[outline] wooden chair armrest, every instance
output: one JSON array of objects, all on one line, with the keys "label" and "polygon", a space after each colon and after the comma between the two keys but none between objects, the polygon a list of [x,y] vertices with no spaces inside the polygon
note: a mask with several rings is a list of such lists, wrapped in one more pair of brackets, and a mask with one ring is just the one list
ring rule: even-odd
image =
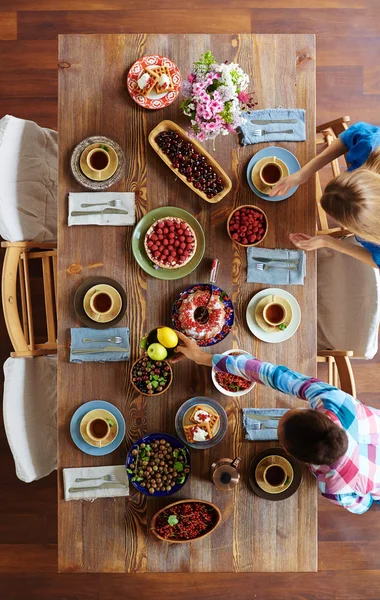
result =
[{"label": "wooden chair armrest", "polygon": [[339,237],[350,237],[354,235],[353,233],[346,229],[341,229],[343,228],[335,227],[337,228],[332,228],[319,230],[317,231],[317,235],[329,235],[329,236],[338,238]]},{"label": "wooden chair armrest", "polygon": [[326,357],[330,356],[335,357],[340,357],[344,356],[351,357],[354,355],[353,351],[349,350],[317,350],[317,352],[318,356],[322,357]]},{"label": "wooden chair armrest", "polygon": [[25,241],[11,242],[3,241],[1,243],[1,247],[6,248],[19,247],[17,248],[30,249],[34,248],[43,249],[52,249],[57,248],[57,242],[33,242]]},{"label": "wooden chair armrest", "polygon": [[316,128],[316,132],[318,133],[330,128],[334,130],[335,127],[339,127],[342,133],[345,129],[345,127],[341,124],[345,123],[349,123],[351,120],[349,116],[345,116],[335,120],[319,125]]}]

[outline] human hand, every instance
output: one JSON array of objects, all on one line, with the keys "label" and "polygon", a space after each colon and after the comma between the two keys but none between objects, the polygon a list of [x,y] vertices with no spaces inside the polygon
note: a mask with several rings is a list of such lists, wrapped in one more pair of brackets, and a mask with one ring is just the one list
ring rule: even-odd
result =
[{"label": "human hand", "polygon": [[306,251],[315,250],[320,248],[327,247],[330,240],[330,237],[326,235],[317,236],[313,237],[303,233],[293,233],[289,235],[290,241],[298,248]]},{"label": "human hand", "polygon": [[281,179],[278,184],[274,187],[272,189],[269,193],[269,197],[278,196],[282,196],[286,194],[290,189],[304,183],[304,178],[302,174],[302,170],[300,170],[295,173]]},{"label": "human hand", "polygon": [[175,347],[175,352],[178,354],[170,362],[177,362],[185,357],[199,364],[211,366],[212,362],[212,355],[206,352],[200,348],[194,340],[189,338],[181,332],[177,331],[176,332],[183,345]]}]

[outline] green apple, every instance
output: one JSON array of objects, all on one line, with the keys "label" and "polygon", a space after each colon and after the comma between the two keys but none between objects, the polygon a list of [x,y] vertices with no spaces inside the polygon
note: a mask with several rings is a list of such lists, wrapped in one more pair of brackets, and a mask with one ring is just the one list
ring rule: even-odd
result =
[{"label": "green apple", "polygon": [[152,360],[159,361],[160,361],[164,360],[167,356],[167,351],[165,347],[158,343],[154,343],[150,345],[149,346],[147,352],[149,356]]}]

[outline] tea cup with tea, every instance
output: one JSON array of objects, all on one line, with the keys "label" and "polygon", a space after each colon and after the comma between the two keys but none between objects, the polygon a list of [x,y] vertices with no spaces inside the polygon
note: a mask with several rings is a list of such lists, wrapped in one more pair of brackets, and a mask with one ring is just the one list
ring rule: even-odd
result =
[{"label": "tea cup with tea", "polygon": [[287,318],[287,311],[286,307],[282,304],[278,302],[272,301],[265,306],[263,310],[263,317],[266,323],[272,326],[278,326],[285,322]]},{"label": "tea cup with tea", "polygon": [[108,151],[100,147],[96,147],[98,148],[94,148],[87,153],[86,162],[88,167],[94,175],[101,177],[109,166],[111,161],[110,156]]},{"label": "tea cup with tea", "polygon": [[272,188],[281,180],[284,176],[282,165],[278,161],[276,156],[269,158],[267,162],[261,167],[259,173],[259,177],[263,185]]},{"label": "tea cup with tea", "polygon": [[96,319],[98,320],[102,317],[105,317],[111,313],[114,307],[114,300],[112,296],[107,291],[103,290],[99,290],[94,293],[91,297],[90,302],[90,307]]},{"label": "tea cup with tea", "polygon": [[263,478],[265,482],[268,486],[272,488],[277,489],[283,486],[287,480],[288,476],[286,471],[282,465],[273,463],[266,467],[263,473]]},{"label": "tea cup with tea", "polygon": [[107,441],[107,439],[109,436],[111,426],[109,421],[105,418],[99,416],[89,420],[86,426],[86,433],[88,437],[100,447],[109,444],[111,440]]}]

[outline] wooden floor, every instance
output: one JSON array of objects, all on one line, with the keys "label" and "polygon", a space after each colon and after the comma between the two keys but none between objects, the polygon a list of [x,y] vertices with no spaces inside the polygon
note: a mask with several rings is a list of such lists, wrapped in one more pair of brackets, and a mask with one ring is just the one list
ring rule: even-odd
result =
[{"label": "wooden floor", "polygon": [[[348,113],[354,121],[367,120],[380,125],[380,68],[378,58],[380,50],[380,0],[184,0],[180,3],[170,0],[51,0],[0,0],[0,117],[5,113],[36,120],[40,125],[57,127],[57,34],[72,32],[102,33],[127,32],[315,32],[317,36],[317,121],[322,122]],[[208,574],[194,575],[57,575],[57,527],[55,474],[34,484],[23,484],[15,478],[13,461],[2,428],[0,434],[0,589],[5,600],[112,600],[118,597],[134,600],[162,599],[245,600],[380,600],[380,523],[376,508],[361,516],[354,516],[321,499],[319,510],[319,570],[317,574],[279,575],[223,574],[213,577]],[[359,399],[380,409],[380,365],[378,361],[354,363]],[[3,321],[0,315],[1,362],[7,358],[10,348]]]}]

